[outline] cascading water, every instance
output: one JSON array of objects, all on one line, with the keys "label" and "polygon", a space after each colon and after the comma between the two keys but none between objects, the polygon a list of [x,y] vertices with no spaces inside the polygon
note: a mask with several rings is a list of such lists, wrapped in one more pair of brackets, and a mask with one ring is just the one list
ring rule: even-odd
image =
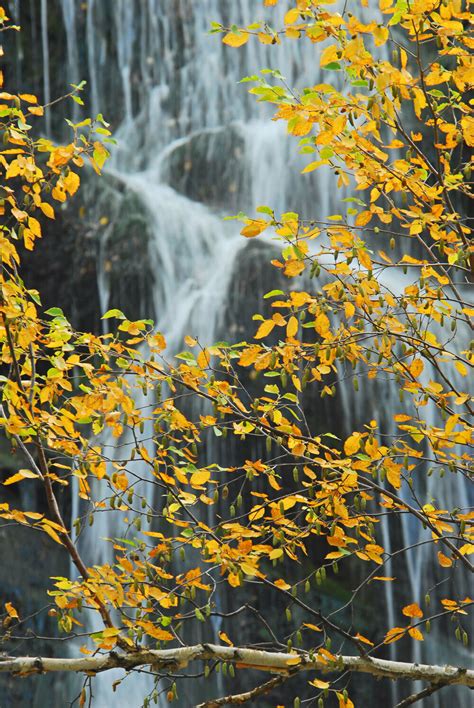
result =
[{"label": "cascading water", "polygon": [[[59,0],[66,44],[65,71],[69,84],[87,78],[90,111],[114,118],[114,136],[118,141],[105,175],[103,193],[97,197],[97,214],[107,216],[100,247],[99,289],[102,308],[119,307],[127,311],[127,285],[118,286],[111,257],[121,222],[124,231],[134,222],[143,253],[137,256],[147,267],[141,278],[140,315],[154,317],[158,329],[164,333],[172,351],[180,347],[185,333],[195,335],[208,344],[220,336],[234,280],[243,277],[244,249],[256,248],[241,238],[234,222],[223,222],[222,216],[242,209],[252,213],[258,204],[270,205],[279,213],[290,207],[310,219],[338,212],[338,194],[327,173],[319,171],[303,177],[299,174],[304,162],[296,153],[295,139],[284,138],[280,124],[270,122],[267,109],[259,109],[238,80],[265,67],[279,68],[290,86],[313,85],[322,80],[317,57],[318,48],[306,42],[286,42],[274,48],[253,41],[237,53],[207,33],[211,21],[245,26],[260,18],[262,6],[250,0],[114,0]],[[341,384],[339,419],[347,435],[371,417],[384,420],[385,434],[393,433],[390,410],[398,407],[398,390],[381,382],[376,396],[355,399],[352,386]],[[97,682],[94,693],[97,708],[110,704],[136,706],[147,691],[147,677],[128,678],[112,700],[110,676]],[[427,546],[421,545],[408,554],[406,580],[412,601],[420,601],[422,575],[428,572]],[[50,100],[51,88],[48,31],[48,1],[41,0],[41,39],[45,101]],[[99,515],[100,527],[94,527],[94,535],[111,538],[122,534],[111,512]],[[424,539],[404,516],[401,529],[406,546]],[[84,536],[81,549],[88,563],[105,561],[96,557],[92,536]],[[390,583],[385,587],[388,624],[395,625],[394,599]],[[427,500],[436,496],[436,481],[433,476],[423,494]],[[242,309],[258,309],[252,292]],[[417,644],[415,659],[433,659]],[[391,546],[386,527],[382,532],[387,549]]]}]

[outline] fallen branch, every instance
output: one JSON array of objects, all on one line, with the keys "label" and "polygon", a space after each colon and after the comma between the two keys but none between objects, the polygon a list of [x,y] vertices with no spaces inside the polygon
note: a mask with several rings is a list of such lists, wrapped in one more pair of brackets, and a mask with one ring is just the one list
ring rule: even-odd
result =
[{"label": "fallen branch", "polygon": [[286,675],[305,670],[328,672],[341,670],[368,674],[393,679],[423,680],[433,684],[456,684],[474,688],[474,670],[457,667],[419,664],[374,658],[337,655],[332,663],[304,652],[294,653],[273,652],[237,647],[232,647],[209,644],[199,644],[191,646],[160,650],[144,650],[125,654],[113,652],[104,655],[76,658],[0,657],[0,673],[22,674],[52,672],[77,672],[98,673],[114,668],[122,668],[128,672],[140,666],[149,665],[156,671],[174,671],[185,668],[190,662],[198,660],[205,661],[214,660],[234,663],[251,669]]}]

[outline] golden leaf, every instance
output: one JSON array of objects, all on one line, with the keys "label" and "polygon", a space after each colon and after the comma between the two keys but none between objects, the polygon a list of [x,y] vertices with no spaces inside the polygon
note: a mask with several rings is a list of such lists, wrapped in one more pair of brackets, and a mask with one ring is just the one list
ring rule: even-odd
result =
[{"label": "golden leaf", "polygon": [[230,646],[234,646],[232,641],[231,641],[226,633],[222,631],[220,631],[219,634],[219,638],[223,641]]},{"label": "golden leaf", "polygon": [[198,487],[203,485],[207,483],[210,478],[210,474],[209,470],[204,468],[199,470],[191,475],[190,481],[191,487]]},{"label": "golden leaf", "polygon": [[406,633],[406,629],[404,628],[396,627],[389,630],[386,634],[384,639],[384,643],[387,644],[400,640]]},{"label": "golden leaf", "polygon": [[414,378],[416,378],[423,372],[424,368],[424,364],[422,360],[420,359],[414,359],[409,368],[410,372]]},{"label": "golden leaf", "polygon": [[421,609],[417,603],[412,603],[412,604],[405,606],[402,610],[403,614],[408,617],[413,618],[420,618],[424,615]]},{"label": "golden leaf", "polygon": [[254,338],[257,339],[261,339],[267,336],[273,329],[276,323],[271,319],[262,322],[257,331]]},{"label": "golden leaf", "polygon": [[248,222],[247,226],[246,226],[241,230],[241,234],[247,238],[252,238],[257,236],[261,233],[267,228],[268,224],[265,220],[253,220]]},{"label": "golden leaf", "polygon": [[315,687],[323,690],[329,688],[330,684],[329,682],[324,681],[317,679],[315,679],[311,681],[310,680],[309,684],[314,686]]},{"label": "golden leaf", "polygon": [[344,451],[346,455],[352,455],[358,452],[360,448],[361,440],[360,433],[354,433],[344,442]]},{"label": "golden leaf", "polygon": [[38,474],[27,469],[21,469],[16,473],[5,480],[3,483],[5,486],[10,485],[23,480],[24,479],[29,479],[38,478],[39,476]]},{"label": "golden leaf", "polygon": [[437,554],[439,564],[443,567],[448,568],[446,567],[450,567],[453,565],[453,561],[448,557],[445,555],[440,551]]},{"label": "golden leaf", "polygon": [[9,616],[10,617],[14,619],[19,619],[19,616],[17,611],[14,607],[10,602],[6,602],[5,604],[5,608]]},{"label": "golden leaf", "polygon": [[287,325],[286,332],[288,338],[292,338],[297,334],[298,330],[298,321],[296,317],[292,316],[291,316],[289,320]]},{"label": "golden leaf", "polygon": [[337,62],[339,58],[339,50],[337,45],[331,45],[325,49],[321,54],[320,61],[320,66],[325,66],[333,62]]}]

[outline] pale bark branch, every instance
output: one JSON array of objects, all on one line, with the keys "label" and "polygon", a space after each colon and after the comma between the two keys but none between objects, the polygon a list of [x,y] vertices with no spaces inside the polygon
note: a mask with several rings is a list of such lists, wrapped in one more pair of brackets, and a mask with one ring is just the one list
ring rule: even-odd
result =
[{"label": "pale bark branch", "polygon": [[[111,652],[105,655],[76,658],[0,657],[0,673],[8,672],[16,674],[52,672],[75,672],[98,673],[114,668],[122,668],[127,671],[141,666],[150,665],[153,670],[170,672],[185,668],[189,663],[196,660],[232,662],[243,668],[265,671],[287,676],[303,670],[330,672],[341,670],[369,674],[379,677],[394,679],[422,680],[434,685],[441,684],[456,684],[474,688],[474,670],[459,667],[418,664],[366,657],[348,656],[338,655],[335,662],[330,664],[305,652],[293,653],[274,652],[238,647],[232,647],[209,644],[196,645],[162,650],[145,650],[127,653]],[[295,664],[297,657],[300,662]]]}]

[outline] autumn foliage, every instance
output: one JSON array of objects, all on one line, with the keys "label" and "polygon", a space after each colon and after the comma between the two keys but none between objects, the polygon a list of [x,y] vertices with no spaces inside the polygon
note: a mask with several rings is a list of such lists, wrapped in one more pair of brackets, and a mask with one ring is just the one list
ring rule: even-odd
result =
[{"label": "autumn foliage", "polygon": [[[47,108],[31,95],[0,93],[1,152],[0,309],[1,395],[0,428],[26,464],[3,482],[3,486],[38,484],[45,492],[48,514],[0,503],[0,518],[47,533],[68,554],[78,571],[69,578],[52,579],[48,607],[64,634],[84,625],[85,609],[99,613],[103,627],[83,642],[82,653],[135,652],[189,644],[193,625],[209,625],[211,617],[222,616],[215,595],[225,591],[238,612],[247,586],[285,607],[289,631],[271,640],[271,649],[292,653],[284,679],[290,681],[310,656],[331,674],[307,676],[309,697],[348,708],[354,704],[338,678],[340,650],[365,657],[384,656],[384,644],[429,641],[430,624],[440,622],[452,641],[469,642],[467,617],[474,601],[465,594],[472,571],[474,515],[464,497],[472,462],[472,399],[468,387],[473,351],[468,338],[473,310],[466,293],[474,268],[471,228],[465,205],[472,197],[470,148],[474,146],[474,121],[468,92],[474,80],[468,4],[462,0],[381,0],[373,21],[365,2],[337,11],[330,2],[265,0],[269,22],[243,27],[212,26],[215,38],[236,49],[248,43],[312,42],[326,81],[297,91],[275,71],[258,74],[243,84],[258,101],[270,104],[307,160],[303,173],[329,168],[341,193],[341,212],[307,219],[294,212],[278,213],[278,205],[259,205],[253,215],[240,214],[242,238],[278,239],[282,249],[272,262],[282,285],[267,293],[251,341],[214,344],[187,337],[185,352],[167,352],[165,339],[150,320],[131,321],[119,309],[108,310],[109,335],[76,332],[59,306],[43,311],[40,295],[23,280],[22,253],[46,235],[58,206],[76,194],[86,164],[100,175],[108,155],[110,132],[102,116],[70,125],[70,141],[62,146],[40,137],[37,126]],[[407,515],[422,530],[440,581],[454,577],[430,603],[431,586],[396,607],[396,627],[381,616],[377,635],[365,637],[355,614],[350,622],[322,612],[313,600],[319,586],[356,571],[359,591],[401,582],[386,570],[409,550],[395,533]],[[368,407],[361,413],[361,425],[343,440],[333,432],[314,429],[304,410],[308,397],[336,399],[349,389],[364,402],[383,395],[390,384],[400,397],[382,422]],[[76,540],[101,512],[123,517],[123,539],[96,540],[111,547],[111,563],[86,567]],[[261,456],[235,464],[205,463],[204,448],[211,434],[220,441],[257,439]],[[62,486],[80,498],[81,515],[72,523],[63,517],[56,496]],[[26,622],[10,601],[4,606],[4,628]],[[177,688],[162,668],[159,686],[173,701]],[[227,624],[218,636],[226,646],[240,644]],[[111,456],[110,439],[118,444],[129,441]],[[64,99],[80,99],[81,85]],[[208,661],[203,676],[220,663]],[[2,29],[10,23],[0,7]],[[383,526],[394,541],[386,547]]]}]

